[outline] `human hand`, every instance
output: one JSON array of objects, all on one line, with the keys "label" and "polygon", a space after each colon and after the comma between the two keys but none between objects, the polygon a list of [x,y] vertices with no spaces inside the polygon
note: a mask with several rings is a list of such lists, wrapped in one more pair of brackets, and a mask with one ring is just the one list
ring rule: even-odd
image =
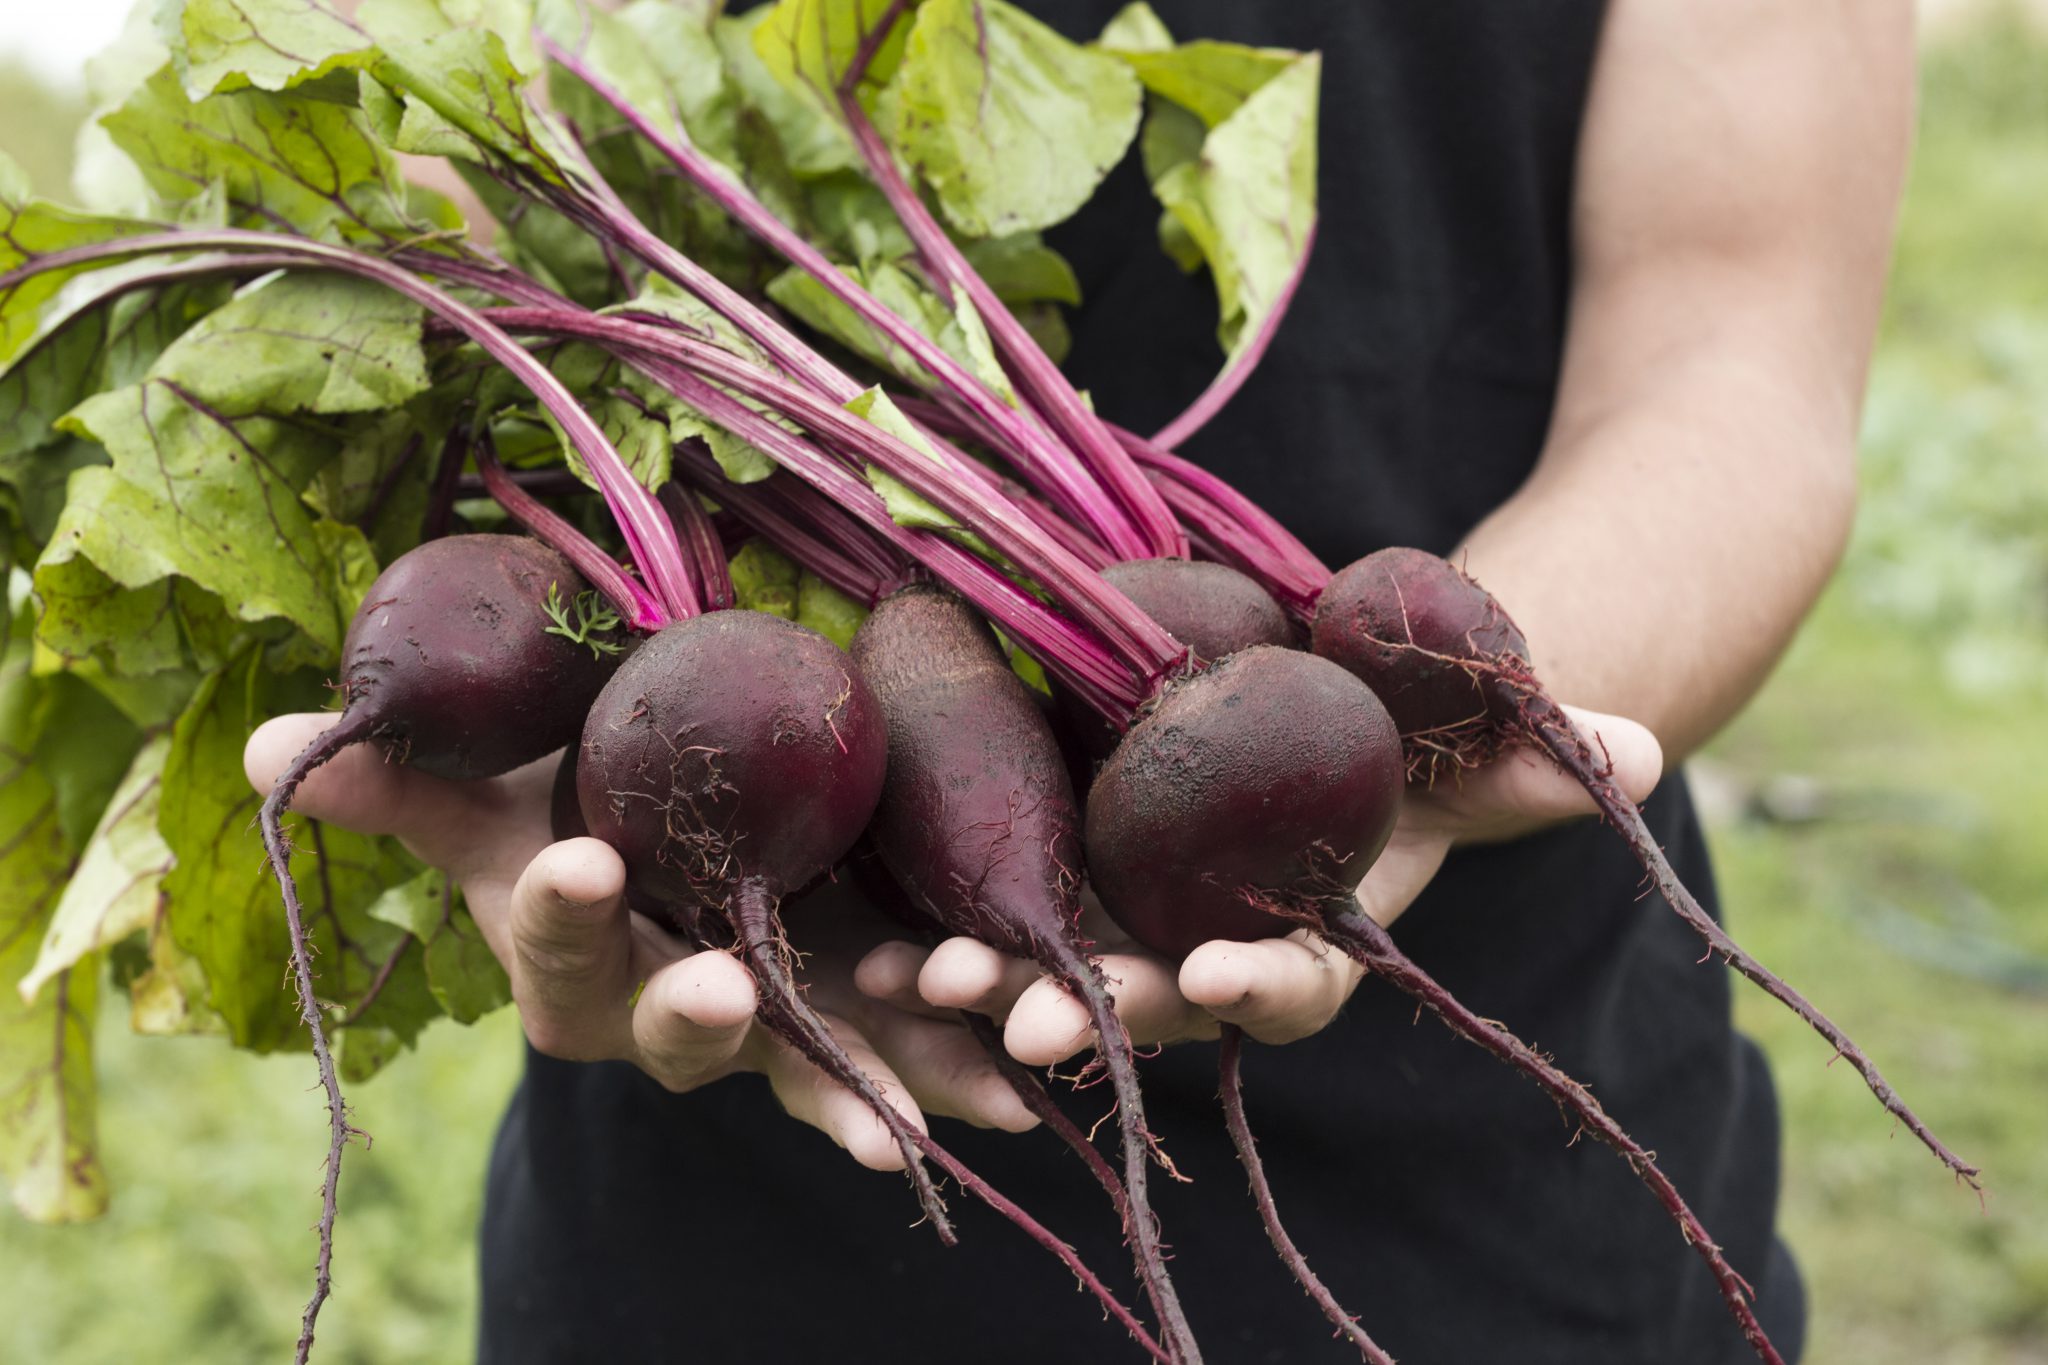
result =
[{"label": "human hand", "polygon": [[[1330,1023],[1363,976],[1359,965],[1306,929],[1259,942],[1211,941],[1176,964],[1132,942],[1089,897],[1082,928],[1094,941],[1123,1022],[1137,1045],[1214,1038],[1222,1023],[1236,1024],[1261,1042],[1283,1043],[1311,1035]],[[1357,890],[1363,910],[1381,925],[1391,925],[1420,895],[1455,845],[1508,840],[1559,820],[1596,813],[1591,799],[1580,785],[1533,748],[1517,747],[1457,782],[1409,788],[1394,835]],[[966,938],[953,938],[928,951],[904,942],[884,943],[868,954],[854,977],[863,992],[906,1010],[973,1010],[1004,1021],[1006,1046],[1020,1062],[1043,1066],[1063,1061],[1092,1044],[1092,1031],[1082,1005],[1031,965]],[[1613,761],[1617,781],[1634,801],[1646,798],[1662,774],[1662,749],[1647,728],[1623,718],[1566,707],[1573,720]]]},{"label": "human hand", "polygon": [[[369,834],[395,834],[413,854],[456,880],[484,938],[507,972],[525,1033],[539,1052],[569,1061],[629,1061],[672,1092],[686,1092],[740,1070],[763,1073],[789,1114],[823,1131],[866,1167],[901,1170],[901,1149],[866,1105],[756,1025],[754,982],[731,953],[698,950],[624,904],[625,869],[616,852],[598,839],[551,840],[550,801],[556,756],[484,782],[450,782],[390,762],[371,744],[346,749],[306,779],[293,804],[298,813]],[[788,908],[793,938],[807,945],[803,975],[811,999],[855,1060],[910,1122],[924,1129],[926,1112],[1019,1132],[1037,1123],[958,1018],[906,1012],[863,996],[852,988],[853,964],[884,932],[878,916],[829,887]],[[257,791],[266,792],[293,758],[338,716],[325,713],[277,717],[258,729],[245,747],[245,770]]]}]

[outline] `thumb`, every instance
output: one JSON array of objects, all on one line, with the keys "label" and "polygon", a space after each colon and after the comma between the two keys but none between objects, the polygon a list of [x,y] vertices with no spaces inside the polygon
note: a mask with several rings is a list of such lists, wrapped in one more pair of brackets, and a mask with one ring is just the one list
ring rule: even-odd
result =
[{"label": "thumb", "polygon": [[631,930],[623,899],[626,872],[616,852],[598,839],[580,838],[551,845],[533,859],[515,886],[498,948],[507,969],[530,1042],[544,1054],[570,1060],[601,1060],[625,1056],[632,1041],[632,1000],[638,982],[633,978]]}]

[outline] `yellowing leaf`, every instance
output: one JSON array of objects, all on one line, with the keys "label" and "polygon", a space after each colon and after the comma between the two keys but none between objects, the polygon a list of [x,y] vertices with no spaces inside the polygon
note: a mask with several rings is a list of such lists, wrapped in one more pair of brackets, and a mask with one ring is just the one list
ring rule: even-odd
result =
[{"label": "yellowing leaf", "polygon": [[155,917],[162,880],[170,865],[171,854],[156,828],[163,765],[171,744],[168,733],[149,740],[135,758],[91,836],[55,908],[33,965],[17,984],[23,1001],[32,1003],[48,981],[79,963],[87,954],[103,950],[150,924]]}]

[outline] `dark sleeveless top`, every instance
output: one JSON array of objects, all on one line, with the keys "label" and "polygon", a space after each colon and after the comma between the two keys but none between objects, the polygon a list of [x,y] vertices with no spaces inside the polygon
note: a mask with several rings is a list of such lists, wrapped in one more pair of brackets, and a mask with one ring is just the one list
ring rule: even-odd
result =
[{"label": "dark sleeveless top", "polygon": [[[1539,452],[1558,376],[1569,279],[1568,222],[1577,134],[1602,11],[1593,0],[1153,0],[1175,33],[1324,51],[1320,243],[1304,287],[1261,372],[1187,451],[1227,475],[1338,565],[1387,542],[1446,549],[1523,481]],[[1050,1258],[958,1193],[961,1246],[948,1251],[920,1227],[902,1179],[860,1171],[824,1137],[783,1117],[763,1080],[739,1076],[677,1098],[625,1066],[576,1066],[533,1057],[493,1158],[483,1235],[483,1359],[510,1362],[1093,1362],[1142,1358]],[[1368,980],[1336,1023],[1309,1041],[1246,1051],[1247,1098],[1282,1210],[1309,1260],[1385,1348],[1410,1365],[1729,1365],[1750,1358],[1702,1266],[1618,1158],[1574,1133],[1535,1089]],[[1639,875],[1620,841],[1590,822],[1455,856],[1395,930],[1401,945],[1470,1006],[1552,1051],[1659,1159],[1759,1294],[1764,1324],[1790,1359],[1804,1336],[1800,1282],[1773,1230],[1779,1170],[1779,1113],[1761,1054],[1731,1029],[1729,979],[1657,900],[1639,900]],[[1152,1123],[1190,1184],[1153,1181],[1183,1300],[1213,1363],[1339,1361],[1350,1357],[1268,1250],[1218,1115],[1213,1046],[1188,1044],[1143,1064]],[[1148,431],[1185,406],[1218,364],[1209,281],[1182,277],[1157,250],[1147,186],[1127,164],[1083,218],[1056,234],[1087,290],[1069,369],[1109,416]],[[1066,1238],[1135,1305],[1125,1253],[1101,1194],[1047,1135],[995,1135],[941,1122],[941,1136],[966,1160]],[[1672,776],[1647,809],[1681,876],[1713,906],[1711,871],[1683,781]],[[1027,0],[1027,8],[1077,37],[1096,33],[1120,0]],[[1107,1100],[1090,1090],[1073,1107],[1091,1123]]]}]

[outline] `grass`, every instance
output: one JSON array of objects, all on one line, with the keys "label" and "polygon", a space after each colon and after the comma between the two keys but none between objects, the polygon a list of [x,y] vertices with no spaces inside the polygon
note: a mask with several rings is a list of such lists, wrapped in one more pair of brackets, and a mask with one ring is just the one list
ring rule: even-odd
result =
[{"label": "grass", "polygon": [[[1710,753],[1715,789],[1736,793],[1738,810],[1713,827],[1726,904],[1743,939],[1850,1027],[1953,1146],[1987,1168],[1985,1212],[1909,1139],[1894,1135],[1851,1072],[1828,1068],[1820,1043],[1745,989],[1739,1016],[1772,1055],[1787,1113],[1786,1225],[1813,1292],[1810,1365],[2048,1364],[2048,917],[2035,912],[2048,878],[2048,711],[2038,706],[2048,673],[2048,409],[2032,394],[2048,373],[2048,246],[2040,236],[2041,191],[2048,179],[2048,45],[2007,17],[1945,35],[1926,62],[1921,139],[1872,394],[1860,529],[1842,575],[1766,692]],[[41,1229],[0,1215],[0,1358],[69,1363],[275,1359],[287,1348],[309,1276],[322,1125],[303,1057],[249,1059],[209,1043],[135,1040],[111,1017],[101,1034],[107,1159],[119,1196],[107,1220],[83,1229]],[[487,1142],[518,1069],[517,1023],[504,1013],[470,1030],[438,1025],[416,1055],[354,1094],[376,1148],[353,1154],[344,1188],[339,1296],[322,1322],[327,1361],[458,1361],[472,1353],[476,1223]],[[12,145],[51,119],[1,122]],[[46,188],[60,154],[33,159]]]}]

